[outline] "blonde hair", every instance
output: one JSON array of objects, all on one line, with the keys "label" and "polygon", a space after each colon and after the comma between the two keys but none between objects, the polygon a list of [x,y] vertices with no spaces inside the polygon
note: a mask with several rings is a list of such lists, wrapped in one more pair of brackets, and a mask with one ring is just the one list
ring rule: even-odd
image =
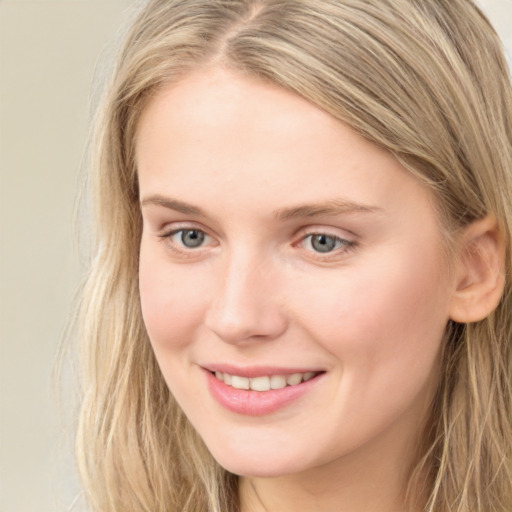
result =
[{"label": "blonde hair", "polygon": [[[506,288],[498,308],[486,319],[469,325],[451,324],[447,328],[442,377],[416,467],[411,470],[409,501],[427,498],[421,507],[430,512],[503,512],[512,510],[512,252],[512,92],[507,66],[499,40],[486,18],[470,0],[149,0],[142,7],[127,36],[96,121],[92,175],[96,230],[94,256],[80,305],[80,324],[83,396],[76,444],[78,465],[91,509],[103,512],[201,512],[238,511],[237,478],[215,462],[175,402],[162,377],[150,347],[141,316],[138,289],[138,251],[141,229],[134,141],[138,119],[149,99],[162,87],[196,69],[217,64],[274,83],[305,98],[347,124],[374,143],[391,151],[415,176],[434,192],[448,237],[464,225],[490,214],[495,216],[506,244]],[[427,471],[431,480],[420,479]]]}]

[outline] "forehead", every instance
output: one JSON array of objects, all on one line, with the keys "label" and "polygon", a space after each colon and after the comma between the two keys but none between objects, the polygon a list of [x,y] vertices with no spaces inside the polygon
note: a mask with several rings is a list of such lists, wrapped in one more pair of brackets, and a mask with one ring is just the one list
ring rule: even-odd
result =
[{"label": "forehead", "polygon": [[408,198],[413,188],[416,194],[426,192],[391,154],[365,139],[349,127],[301,97],[277,86],[219,69],[195,73],[163,89],[150,101],[141,117],[138,128],[136,150],[141,196],[169,192],[171,196],[203,202],[215,197],[222,200],[223,208],[238,207],[239,203],[273,210],[300,203],[321,202],[341,197],[350,201],[378,206],[401,189]]},{"label": "forehead", "polygon": [[233,158],[255,146],[263,159],[262,146],[268,151],[285,149],[291,157],[300,148],[314,147],[324,151],[333,145],[332,135],[343,127],[341,123],[304,99],[273,84],[244,77],[222,69],[215,69],[195,73],[161,90],[150,102],[141,116],[137,137],[137,155],[139,164],[144,162],[144,152],[140,150],[142,145],[151,146],[152,152],[164,142],[168,144],[169,140],[164,140],[172,130],[174,151],[192,141],[201,146],[224,153],[228,147]]}]

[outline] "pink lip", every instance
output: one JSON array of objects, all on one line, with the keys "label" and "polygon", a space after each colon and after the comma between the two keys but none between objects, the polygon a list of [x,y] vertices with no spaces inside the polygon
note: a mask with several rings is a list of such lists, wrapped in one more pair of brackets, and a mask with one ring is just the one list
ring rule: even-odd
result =
[{"label": "pink lip", "polygon": [[[222,406],[234,413],[250,416],[261,416],[272,413],[284,407],[303,396],[315,386],[324,374],[320,374],[308,381],[292,386],[287,386],[281,389],[273,390],[262,392],[257,391],[236,389],[227,385],[223,382],[215,377],[210,371],[205,370],[204,372],[207,379],[208,388],[214,399]],[[270,375],[277,374],[281,375],[290,373],[290,371],[286,372],[261,372],[259,368],[257,373],[251,371],[252,376]],[[226,373],[249,377],[246,372],[239,373],[227,371]],[[306,372],[293,372],[292,373],[304,373]],[[236,372],[241,372],[238,368]]]}]

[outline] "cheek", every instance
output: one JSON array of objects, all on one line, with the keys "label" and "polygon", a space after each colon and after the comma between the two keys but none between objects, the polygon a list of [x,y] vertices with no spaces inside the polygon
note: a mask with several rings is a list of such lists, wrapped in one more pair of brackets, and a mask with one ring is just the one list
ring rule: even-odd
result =
[{"label": "cheek", "polygon": [[185,265],[170,265],[166,259],[152,253],[143,243],[141,247],[139,271],[139,286],[142,312],[145,326],[157,357],[162,350],[177,350],[187,344],[194,329],[199,325],[204,309],[201,290],[202,283],[194,273],[188,272]]},{"label": "cheek", "polygon": [[203,293],[205,281],[199,278],[196,272],[187,271],[186,265],[171,265],[168,259],[146,248],[144,242],[141,246],[139,272],[139,285],[142,314],[151,345],[163,377],[174,397],[188,416],[196,412],[199,418],[207,416],[201,392],[196,383],[191,385],[190,372],[192,354],[190,349],[200,327],[208,301]]},{"label": "cheek", "polygon": [[385,252],[380,252],[378,258],[369,258],[352,268],[342,269],[321,287],[311,285],[307,287],[315,292],[301,299],[302,315],[297,315],[308,321],[304,325],[343,366],[347,378],[353,373],[355,379],[362,375],[366,379],[381,377],[391,381],[404,379],[415,373],[421,378],[425,377],[432,367],[436,358],[448,318],[448,282],[445,274],[442,256],[435,252],[419,255],[413,246],[407,250],[395,248]]},{"label": "cheek", "polygon": [[301,299],[301,312],[297,316],[312,339],[331,355],[333,375],[337,377],[338,385],[333,387],[329,402],[340,404],[333,412],[339,419],[334,423],[338,431],[331,434],[336,438],[352,439],[355,446],[385,429],[399,418],[405,418],[417,427],[427,410],[437,386],[439,350],[447,320],[447,291],[442,262],[437,257],[418,259],[417,254],[405,253],[401,258],[399,253],[390,251],[388,259],[381,252],[379,261],[367,261],[356,270],[352,267],[325,281],[322,292],[312,286],[307,288],[316,292]]}]

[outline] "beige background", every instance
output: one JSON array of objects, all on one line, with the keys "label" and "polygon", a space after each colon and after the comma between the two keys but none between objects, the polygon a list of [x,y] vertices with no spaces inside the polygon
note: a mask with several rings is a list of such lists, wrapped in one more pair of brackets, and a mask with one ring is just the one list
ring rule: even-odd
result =
[{"label": "beige background", "polygon": [[[68,510],[77,491],[73,473],[69,435],[73,413],[65,397],[64,407],[59,414],[51,382],[52,365],[57,346],[80,274],[80,264],[72,230],[72,219],[80,169],[94,95],[93,78],[96,63],[100,62],[98,76],[109,60],[109,48],[132,0],[69,0],[53,1],[0,0],[0,512],[51,512]],[[510,51],[512,47],[512,0],[481,0],[483,5],[495,23]]]}]

